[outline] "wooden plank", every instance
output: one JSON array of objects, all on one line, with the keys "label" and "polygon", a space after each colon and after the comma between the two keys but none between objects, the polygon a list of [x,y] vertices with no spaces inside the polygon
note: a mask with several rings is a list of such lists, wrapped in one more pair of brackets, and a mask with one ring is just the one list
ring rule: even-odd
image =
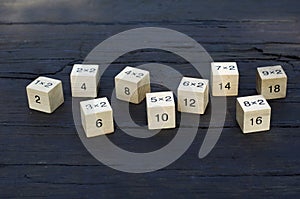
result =
[{"label": "wooden plank", "polygon": [[[1,135],[1,175],[0,182],[4,182],[0,188],[7,190],[1,193],[2,197],[61,196],[73,196],[73,188],[76,194],[90,194],[103,189],[102,194],[109,195],[113,192],[118,196],[131,193],[128,189],[132,190],[132,194],[144,194],[143,190],[148,190],[155,195],[160,193],[172,196],[174,193],[192,197],[225,194],[233,195],[239,197],[251,190],[252,195],[277,196],[295,196],[299,191],[299,186],[293,186],[299,184],[299,156],[295,152],[299,145],[299,135],[295,129],[277,128],[266,134],[253,134],[247,137],[241,133],[238,128],[225,129],[217,145],[211,154],[200,161],[197,156],[202,136],[198,136],[188,151],[177,162],[158,172],[141,175],[119,173],[101,164],[92,158],[84,149],[75,133],[73,128],[58,129],[58,128],[15,127],[9,129],[13,134]],[[121,142],[121,146],[130,148],[132,144],[121,135],[115,136]],[[135,147],[139,145],[148,148],[151,144],[135,142]],[[163,139],[161,135],[154,143]],[[161,187],[166,187],[162,192]],[[219,186],[221,182],[224,186]],[[75,189],[79,189],[78,193]]]},{"label": "wooden plank", "polygon": [[223,20],[227,21],[234,20],[259,20],[263,21],[272,20],[297,20],[299,17],[299,2],[294,0],[284,4],[280,1],[271,2],[267,1],[260,2],[246,1],[241,2],[237,0],[225,1],[220,0],[206,1],[195,1],[191,0],[183,1],[167,1],[163,2],[156,0],[148,2],[140,1],[135,1],[125,2],[121,0],[117,0],[112,3],[102,0],[78,0],[74,3],[64,2],[59,4],[55,2],[41,1],[36,2],[17,0],[14,1],[4,0],[0,3],[2,21],[8,23],[16,22],[27,23],[39,22],[56,23],[88,22],[93,23],[101,22],[102,23],[130,23],[136,21],[143,23],[147,21],[158,21],[167,23],[173,20],[179,20],[185,22],[191,20]]},{"label": "wooden plank", "polygon": [[[198,164],[201,164],[200,159],[198,163],[197,153],[203,140],[206,130],[200,128],[196,138],[191,147],[184,156],[176,163],[176,168],[188,168],[193,170],[201,169],[205,169],[213,173],[216,169],[220,172],[229,173],[233,174],[239,172],[250,172],[253,168],[245,166],[251,164],[256,164],[260,171],[267,170],[265,171],[278,169],[282,171],[293,172],[297,173],[299,169],[297,162],[299,163],[299,155],[293,152],[299,143],[299,136],[297,132],[298,128],[285,128],[276,127],[272,128],[270,132],[250,135],[243,135],[238,127],[233,127],[229,128],[224,128],[219,142],[214,149],[213,153],[203,160],[206,164],[198,168]],[[50,165],[73,166],[84,166],[103,165],[96,161],[88,154],[77,135],[76,129],[72,127],[61,128],[53,127],[3,127],[5,134],[1,134],[1,142],[0,146],[1,154],[1,166],[28,165],[38,165],[45,166]],[[116,133],[108,136],[117,144],[127,149],[142,151],[151,151],[152,149],[162,147],[173,138],[175,131],[168,134],[162,132],[149,140],[143,139],[131,138],[117,128]],[[219,165],[219,168],[212,168],[210,164],[216,164],[215,160],[219,160],[224,163],[224,159],[229,160],[234,159],[234,164],[238,163],[246,167],[242,170],[236,171],[236,167],[231,167],[227,165]],[[268,153],[269,155],[268,160],[275,162],[271,165],[267,161],[262,161]],[[179,162],[182,159],[189,164]],[[233,164],[233,162],[226,162],[226,164]],[[282,163],[289,166],[282,167]],[[261,159],[261,161],[256,161],[256,159]],[[11,133],[7,132],[11,129]]]},{"label": "wooden plank", "polygon": [[[62,198],[66,197],[73,198],[77,198],[80,196],[91,198],[97,196],[105,198],[117,198],[121,197],[132,198],[147,197],[164,198],[168,197],[177,198],[194,198],[214,196],[220,198],[238,198],[245,197],[254,198],[258,195],[269,198],[278,197],[286,198],[287,197],[297,197],[300,189],[295,186],[298,182],[300,177],[283,177],[279,176],[271,177],[257,176],[235,177],[205,177],[189,175],[184,173],[180,174],[174,174],[174,170],[164,174],[168,176],[172,174],[174,181],[167,183],[167,180],[160,178],[156,175],[152,176],[146,175],[145,179],[140,179],[136,176],[126,176],[126,182],[122,180],[123,178],[118,177],[111,179],[111,176],[96,175],[95,177],[99,181],[95,183],[89,183],[87,178],[80,179],[81,183],[54,183],[46,181],[34,181],[25,175],[24,180],[14,183],[12,182],[5,186],[0,185],[0,189],[6,189],[2,197],[9,198],[13,197],[22,198],[36,198],[49,197]],[[80,170],[87,175],[95,175],[95,173]],[[50,177],[47,174],[42,177]],[[15,189],[17,184],[18,190]]]},{"label": "wooden plank", "polygon": [[[0,72],[1,77],[18,77],[22,76],[26,78],[36,74],[54,74],[61,71],[65,65],[81,62],[88,53],[96,45],[111,35],[134,27],[134,25],[129,25],[115,26],[111,25],[105,26],[100,25],[90,26],[84,25],[74,26],[76,25],[63,26],[57,25],[51,26],[51,32],[48,31],[49,25],[19,25],[15,26],[1,25],[3,31],[1,34],[0,56],[6,58],[0,60],[1,65]],[[167,25],[166,27],[173,28],[187,34],[204,46],[216,61],[227,61],[248,62],[258,65],[280,63],[292,68],[297,71],[297,67],[292,65],[294,61],[299,61],[299,38],[296,31],[285,31],[299,28],[299,23],[284,22],[276,23],[257,22],[258,24],[251,22],[240,23],[238,22],[216,22],[212,24],[204,25],[200,22],[194,24],[174,25]],[[130,59],[126,59],[127,64],[136,64],[148,61],[154,61],[153,51],[146,51],[142,54],[138,53],[130,53]],[[161,56],[157,57],[162,63],[170,63],[170,57]],[[74,33],[67,36],[60,34],[65,31]],[[218,28],[219,25],[225,25],[226,29]],[[242,35],[243,41],[238,40]],[[11,71],[12,63],[14,69]],[[106,31],[110,29],[110,34]],[[18,33],[24,31],[22,35]],[[178,63],[177,59],[174,63]]]}]

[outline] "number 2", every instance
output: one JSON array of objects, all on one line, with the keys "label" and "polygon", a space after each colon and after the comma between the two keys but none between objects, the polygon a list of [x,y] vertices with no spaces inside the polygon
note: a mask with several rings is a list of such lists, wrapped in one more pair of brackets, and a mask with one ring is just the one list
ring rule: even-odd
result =
[{"label": "number 2", "polygon": [[203,82],[198,82],[197,88],[198,87],[199,88],[203,88],[204,84]]},{"label": "number 2", "polygon": [[259,104],[260,105],[264,105],[264,103],[265,105],[264,100],[260,99],[258,100],[257,100]]},{"label": "number 2", "polygon": [[101,102],[100,105],[102,107],[107,107],[106,102]]},{"label": "number 2", "polygon": [[166,96],[165,98],[166,102],[168,102],[172,101],[172,97],[170,96]]},{"label": "number 2", "polygon": [[40,96],[36,95],[35,95],[35,102],[39,104],[41,104],[40,99],[41,101]]},{"label": "number 2", "polygon": [[230,65],[229,68],[229,70],[235,70],[235,66],[234,65]]}]

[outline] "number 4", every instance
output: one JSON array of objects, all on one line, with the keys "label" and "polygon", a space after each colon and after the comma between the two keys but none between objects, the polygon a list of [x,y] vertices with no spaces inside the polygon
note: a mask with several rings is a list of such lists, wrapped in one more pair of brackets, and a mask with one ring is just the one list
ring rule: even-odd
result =
[{"label": "number 4", "polygon": [[84,82],[81,87],[81,89],[86,90],[86,84]]}]

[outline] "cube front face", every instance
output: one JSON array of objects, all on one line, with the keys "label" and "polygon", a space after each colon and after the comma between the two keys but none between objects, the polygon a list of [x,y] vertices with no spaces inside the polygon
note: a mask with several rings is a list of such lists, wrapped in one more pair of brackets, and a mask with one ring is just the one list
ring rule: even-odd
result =
[{"label": "cube front face", "polygon": [[100,77],[99,72],[99,67],[100,66],[96,65],[75,64],[70,75],[71,85],[72,96],[75,97],[97,97],[97,92],[98,90]]},{"label": "cube front face", "polygon": [[276,66],[264,67],[258,67],[257,69],[256,80],[256,84],[257,92],[262,95],[267,99],[273,99],[284,98],[286,97],[287,83],[287,76],[284,71],[280,65]]},{"label": "cube front face", "polygon": [[177,91],[178,93],[177,98],[178,96],[178,111],[188,113],[200,114],[204,114],[205,111],[209,100],[208,92],[209,88],[209,81],[204,79],[191,78],[187,77],[183,77],[180,83]]},{"label": "cube front face", "polygon": [[82,125],[87,137],[93,137],[106,134],[112,133],[114,132],[113,117],[113,112],[111,107],[107,99],[108,98],[99,98],[97,99],[84,101],[80,102],[81,117]]},{"label": "cube front face", "polygon": [[271,112],[271,108],[264,97],[261,95],[254,95],[256,96],[241,97],[237,98],[236,111],[236,119],[239,125],[243,132],[244,133],[249,133],[262,131],[266,131],[270,129]]},{"label": "cube front face", "polygon": [[136,68],[131,67],[127,67],[119,73],[115,78],[116,97],[120,100],[138,104],[145,98],[146,94],[150,92],[150,76],[148,71],[143,70]]},{"label": "cube front face", "polygon": [[156,92],[154,93],[147,93],[146,95],[147,113],[148,127],[150,130],[153,129],[162,129],[175,128],[176,126],[175,104],[174,99],[173,92]]},{"label": "cube front face", "polygon": [[239,77],[239,73],[238,68],[236,62],[212,62],[211,65],[211,75],[212,91],[212,95],[215,96],[237,96],[238,94]]},{"label": "cube front face", "polygon": [[59,80],[54,79],[45,77],[39,77],[31,83],[26,87],[28,102],[29,104],[29,108],[35,110],[47,113],[51,113],[55,111],[64,101],[63,91],[62,86],[62,82]]},{"label": "cube front face", "polygon": [[137,84],[132,82],[121,79],[115,79],[115,84],[116,98],[123,101],[130,102],[136,104],[140,103],[139,102],[139,98]]}]

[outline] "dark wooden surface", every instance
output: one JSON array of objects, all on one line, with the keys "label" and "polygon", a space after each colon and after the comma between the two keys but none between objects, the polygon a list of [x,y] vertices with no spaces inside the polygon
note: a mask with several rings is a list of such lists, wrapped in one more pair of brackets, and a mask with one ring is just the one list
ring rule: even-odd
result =
[{"label": "dark wooden surface", "polygon": [[[300,72],[300,5],[299,1],[132,1],[103,1],[83,0],[54,2],[50,1],[13,1],[5,0],[0,2],[0,111],[0,198],[38,198],[42,197],[71,198],[236,198],[298,198],[300,194],[300,156],[299,152]],[[272,108],[272,116],[271,129],[268,133],[247,135],[242,134],[235,121],[235,98],[228,98],[228,113],[224,129],[220,139],[211,153],[201,161],[197,156],[208,124],[208,116],[204,116],[199,133],[188,151],[178,160],[166,168],[152,173],[142,174],[129,174],[116,171],[101,164],[88,153],[77,135],[72,116],[72,99],[70,93],[69,73],[73,64],[82,62],[85,57],[96,45],[110,36],[124,30],[146,26],[166,27],[183,32],[196,40],[206,48],[215,61],[237,61],[240,69],[240,96],[255,94],[255,70],[257,66],[280,64],[284,67],[288,76],[288,94],[286,99],[269,101]],[[63,80],[66,103],[53,114],[49,115],[28,110],[25,87],[40,74]],[[101,92],[105,95],[110,93],[114,75],[127,64],[135,66],[143,63],[158,62],[183,69],[187,74],[191,73],[189,66],[183,61],[169,54],[152,50],[147,50],[127,54],[111,65],[102,82]],[[132,148],[151,149],[162,145],[173,137],[173,133],[161,135],[161,141],[140,145],[136,139],[127,139],[117,129],[113,139],[124,148]],[[140,108],[132,111],[142,115],[137,122],[145,123],[144,109]]]}]

